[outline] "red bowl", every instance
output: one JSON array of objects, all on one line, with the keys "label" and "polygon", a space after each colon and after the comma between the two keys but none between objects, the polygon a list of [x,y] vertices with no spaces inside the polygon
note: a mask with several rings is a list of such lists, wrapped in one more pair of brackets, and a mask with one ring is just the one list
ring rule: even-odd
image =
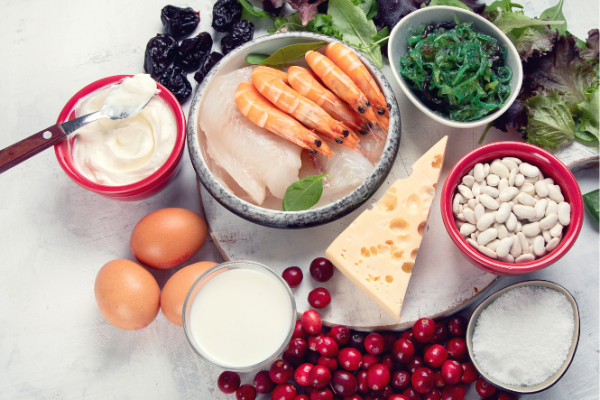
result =
[{"label": "red bowl", "polygon": [[[186,137],[186,123],[183,111],[179,103],[169,90],[157,82],[157,86],[160,91],[158,95],[171,109],[177,125],[177,136],[173,150],[165,163],[154,173],[140,181],[131,184],[119,186],[109,186],[96,183],[88,179],[77,170],[72,157],[72,141],[74,137],[56,144],[54,148],[57,159],[62,168],[69,177],[81,187],[108,198],[125,201],[130,201],[144,199],[156,193],[166,186],[176,175],[179,171]],[[115,83],[120,83],[123,79],[133,75],[117,75],[98,80],[88,85],[75,94],[66,104],[59,115],[57,123],[62,123],[75,118],[74,108],[78,101],[82,98],[93,92]]]},{"label": "red bowl", "polygon": [[[549,152],[536,146],[520,142],[510,142],[506,141],[493,143],[479,147],[466,155],[453,167],[445,181],[441,195],[441,213],[444,224],[451,238],[465,258],[474,265],[485,271],[500,275],[512,276],[525,274],[542,269],[554,263],[566,254],[578,237],[583,221],[583,199],[577,181],[566,165]],[[496,158],[501,158],[510,156],[517,157],[539,168],[545,176],[553,179],[561,188],[565,201],[569,202],[571,207],[571,219],[558,246],[551,252],[530,262],[517,264],[503,262],[487,257],[469,245],[460,233],[455,221],[452,209],[452,201],[459,183],[462,179],[477,163],[488,162]]]}]

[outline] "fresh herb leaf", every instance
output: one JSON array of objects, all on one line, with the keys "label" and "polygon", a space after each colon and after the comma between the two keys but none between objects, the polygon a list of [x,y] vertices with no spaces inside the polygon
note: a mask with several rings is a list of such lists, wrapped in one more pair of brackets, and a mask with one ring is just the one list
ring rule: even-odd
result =
[{"label": "fresh herb leaf", "polygon": [[469,11],[473,11],[473,10],[459,0],[431,0],[429,7],[434,6],[451,6],[460,8],[465,9]]},{"label": "fresh herb leaf", "polygon": [[288,4],[294,9],[297,10],[300,17],[301,23],[304,27],[310,21],[314,20],[317,10],[318,5],[326,0],[318,0],[311,2],[313,0],[288,0]]},{"label": "fresh herb leaf", "polygon": [[544,21],[537,19],[532,19],[526,16],[522,11],[508,12],[500,11],[496,10],[489,13],[490,21],[494,23],[497,27],[507,34],[515,29],[524,28],[531,26],[557,25],[561,25],[565,24],[565,21]]},{"label": "fresh herb leaf", "polygon": [[[242,5],[243,9],[243,12],[248,13],[249,15],[261,18],[266,18],[270,17],[270,14],[262,10],[251,5],[248,1],[244,0],[238,0],[238,2]],[[243,19],[248,19],[246,14],[246,16],[247,17]]]},{"label": "fresh herb leaf", "polygon": [[279,65],[287,63],[303,57],[309,51],[316,50],[328,44],[325,42],[317,42],[315,43],[298,43],[281,48],[273,53],[272,55],[262,54],[249,54],[245,59],[249,64],[268,65]]},{"label": "fresh herb leaf", "polygon": [[283,208],[283,211],[300,211],[309,209],[317,203],[322,195],[323,189],[322,179],[330,175],[322,174],[321,175],[309,176],[295,182],[288,187],[285,193],[282,204]]},{"label": "fresh herb leaf", "polygon": [[372,20],[375,16],[377,16],[379,9],[379,3],[375,0],[372,3],[371,7],[367,14],[367,18],[368,20]]},{"label": "fresh herb leaf", "polygon": [[529,99],[527,103],[533,113],[525,130],[527,137],[526,141],[537,146],[551,149],[555,149],[563,143],[570,143],[575,137],[576,127],[566,102],[559,97],[554,90],[550,93],[541,93]]},{"label": "fresh herb leaf", "polygon": [[549,8],[541,13],[539,18],[542,20],[548,18],[549,21],[565,21],[564,25],[558,25],[556,28],[561,35],[566,34],[567,26],[566,19],[563,13],[562,8],[564,0],[560,0],[557,5]]},{"label": "fresh herb leaf", "polygon": [[351,0],[329,0],[328,13],[332,18],[332,24],[335,29],[339,31],[346,43],[357,47],[380,68],[383,66],[383,61],[380,46],[370,46],[374,43],[373,39],[378,32],[373,21],[368,20],[364,12],[358,7],[352,4]]},{"label": "fresh herb leaf", "polygon": [[600,190],[598,189],[583,195],[583,200],[587,210],[594,219],[595,219],[596,223],[599,223],[600,217]]},{"label": "fresh herb leaf", "polygon": [[508,12],[512,11],[512,8],[525,8],[521,5],[516,3],[512,3],[508,0],[497,0],[486,6],[485,7],[485,11],[495,11],[499,8],[504,11],[508,11]]},{"label": "fresh herb leaf", "polygon": [[588,139],[591,135],[592,141],[599,139],[599,112],[600,108],[599,93],[599,86],[587,88],[586,91],[586,100],[576,105],[579,112],[576,120],[578,119],[580,123],[578,127],[578,132],[579,132]]},{"label": "fresh herb leaf", "polygon": [[517,38],[511,33],[507,35],[513,41],[522,61],[526,61],[533,56],[539,57],[552,50],[557,34],[546,26],[531,26],[522,30],[522,32]]}]

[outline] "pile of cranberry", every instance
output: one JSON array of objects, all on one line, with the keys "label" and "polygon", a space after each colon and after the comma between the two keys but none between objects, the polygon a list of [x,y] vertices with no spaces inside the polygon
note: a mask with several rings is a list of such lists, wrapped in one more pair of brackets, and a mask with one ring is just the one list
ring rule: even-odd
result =
[{"label": "pile of cranberry", "polygon": [[[419,319],[410,330],[404,331],[399,338],[392,332],[373,332],[368,334],[349,330],[346,326],[336,325],[326,333],[317,310],[306,310],[296,325],[289,344],[280,359],[272,364],[269,371],[259,371],[254,377],[253,384],[241,384],[239,373],[224,371],[218,378],[218,386],[223,393],[235,393],[237,400],[255,400],[258,394],[270,394],[273,400],[464,400],[467,386],[476,382],[476,392],[484,398],[491,400],[517,400],[516,395],[499,390],[479,376],[469,357],[465,340],[467,320],[460,316],[449,318],[446,324],[426,318]],[[333,267],[329,261],[318,257],[311,265],[311,274],[319,283],[328,280],[333,273]],[[302,280],[302,271],[291,266],[282,275],[291,287],[297,286]],[[330,304],[330,297],[327,291],[325,301],[318,302],[321,307],[315,306],[309,295],[309,304],[318,309]]]}]

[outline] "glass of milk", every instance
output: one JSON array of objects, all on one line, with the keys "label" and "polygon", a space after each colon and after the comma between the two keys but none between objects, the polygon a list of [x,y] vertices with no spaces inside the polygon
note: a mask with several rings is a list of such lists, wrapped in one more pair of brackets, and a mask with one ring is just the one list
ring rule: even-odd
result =
[{"label": "glass of milk", "polygon": [[284,280],[271,269],[259,263],[251,261],[230,261],[218,265],[205,272],[192,286],[185,300],[183,311],[183,327],[187,338],[193,350],[205,360],[221,368],[233,371],[243,372],[259,369],[273,361],[282,353],[292,336],[296,319],[296,306],[292,292]]}]

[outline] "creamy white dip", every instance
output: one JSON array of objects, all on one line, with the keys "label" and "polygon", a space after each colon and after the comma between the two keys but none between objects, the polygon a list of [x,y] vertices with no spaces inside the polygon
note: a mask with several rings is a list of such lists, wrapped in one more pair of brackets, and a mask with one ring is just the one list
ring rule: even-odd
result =
[{"label": "creamy white dip", "polygon": [[[88,179],[96,183],[109,186],[120,186],[137,182],[149,176],[160,168],[168,158],[174,147],[177,134],[177,126],[175,118],[168,105],[159,98],[155,96],[143,110],[133,117],[121,120],[101,119],[81,128],[74,133],[73,157],[76,168]],[[140,102],[140,98],[146,97],[149,89],[149,75],[139,74],[131,78],[125,78],[120,90],[108,99],[112,105],[134,108]],[[108,95],[117,85],[112,85],[87,95],[75,105],[75,113],[77,117],[99,111]],[[154,92],[156,88],[153,80]]]}]

